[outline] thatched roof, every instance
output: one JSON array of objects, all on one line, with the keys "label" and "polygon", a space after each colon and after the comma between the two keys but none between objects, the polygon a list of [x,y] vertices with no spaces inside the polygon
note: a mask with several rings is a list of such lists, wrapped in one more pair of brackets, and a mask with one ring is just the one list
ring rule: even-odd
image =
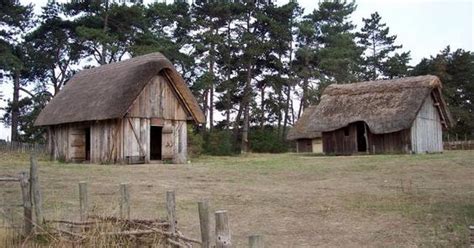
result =
[{"label": "thatched roof", "polygon": [[290,140],[305,139],[309,139],[320,138],[321,136],[321,132],[317,132],[311,131],[308,128],[311,121],[312,112],[316,110],[316,106],[308,106],[310,107],[306,108],[301,116],[295,124],[289,131],[287,135],[287,139]]},{"label": "thatched roof", "polygon": [[194,97],[184,81],[169,60],[159,53],[152,53],[146,55],[115,63],[100,66],[96,68],[84,70],[75,75],[66,85],[50,102],[42,111],[36,120],[35,125],[42,126],[76,122],[122,118],[146,85],[152,78],[160,73],[164,74],[170,78],[172,83],[183,103],[195,122],[200,123],[205,123],[204,115]]},{"label": "thatched roof", "polygon": [[412,124],[424,102],[427,97],[432,96],[437,104],[441,119],[445,128],[449,127],[452,122],[445,102],[442,97],[441,91],[442,85],[440,81],[436,76],[427,75],[425,76],[410,77],[399,79],[371,81],[358,83],[346,84],[333,84],[327,87],[322,95],[320,103],[310,112],[308,117],[306,129],[312,132],[326,132],[335,130],[346,126],[353,122],[364,121],[368,126],[371,132],[377,134],[394,132],[409,128]]}]

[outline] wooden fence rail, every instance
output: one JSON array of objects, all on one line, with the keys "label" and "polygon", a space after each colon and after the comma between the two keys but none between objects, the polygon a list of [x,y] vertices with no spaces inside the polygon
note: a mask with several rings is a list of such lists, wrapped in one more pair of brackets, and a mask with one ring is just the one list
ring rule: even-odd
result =
[{"label": "wooden fence rail", "polygon": [[474,148],[474,140],[460,140],[456,141],[447,141],[443,142],[443,146],[444,150],[473,150]]},{"label": "wooden fence rail", "polygon": [[47,152],[47,147],[45,144],[31,143],[16,142],[12,141],[7,142],[3,141],[4,142],[0,142],[0,151],[12,151],[24,153],[30,153],[32,152],[38,154],[46,154]]}]

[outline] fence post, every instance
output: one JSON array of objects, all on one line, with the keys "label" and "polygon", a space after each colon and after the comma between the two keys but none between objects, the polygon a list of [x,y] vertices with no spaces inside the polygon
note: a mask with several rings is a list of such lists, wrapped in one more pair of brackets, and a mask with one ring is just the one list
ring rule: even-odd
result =
[{"label": "fence post", "polygon": [[[176,233],[176,226],[177,222],[176,217],[176,210],[175,195],[175,191],[167,191],[166,194],[166,201],[167,215],[169,223],[169,230],[172,234],[174,236]],[[174,245],[169,243],[168,247],[177,247]],[[174,237],[171,237],[171,241],[175,241]]]},{"label": "fence post", "polygon": [[170,232],[175,233],[176,231],[176,214],[175,195],[175,191],[167,191],[166,196],[166,203],[168,220],[170,225]]},{"label": "fence post", "polygon": [[251,235],[253,236],[249,236],[249,248],[264,248],[264,246],[263,237],[260,235]]},{"label": "fence post", "polygon": [[129,201],[130,197],[128,184],[126,183],[121,183],[120,186],[120,218],[124,219],[130,219],[130,206]]},{"label": "fence post", "polygon": [[37,226],[42,225],[44,221],[42,211],[42,199],[39,182],[38,175],[38,169],[37,160],[34,154],[33,153],[30,157],[30,192],[35,211],[35,223]]},{"label": "fence post", "polygon": [[79,182],[79,192],[80,210],[80,220],[82,221],[86,221],[88,213],[87,214],[88,209],[88,205],[87,186],[87,182],[83,181]]},{"label": "fence post", "polygon": [[200,224],[202,248],[210,248],[210,232],[209,223],[210,225],[209,216],[209,205],[208,201],[202,201],[198,202],[198,208]]},{"label": "fence post", "polygon": [[216,248],[228,248],[232,247],[231,242],[231,235],[228,220],[227,210],[220,210],[215,212],[216,238]]},{"label": "fence post", "polygon": [[25,172],[21,172],[19,177],[22,195],[23,206],[24,210],[24,232],[25,236],[29,236],[32,232],[33,228],[32,217],[32,209],[31,196],[29,184],[29,177],[27,173]]}]

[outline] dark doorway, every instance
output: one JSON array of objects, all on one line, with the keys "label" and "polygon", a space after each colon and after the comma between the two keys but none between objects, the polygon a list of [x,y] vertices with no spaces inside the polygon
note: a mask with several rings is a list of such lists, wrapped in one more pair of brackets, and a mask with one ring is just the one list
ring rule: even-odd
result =
[{"label": "dark doorway", "polygon": [[158,126],[151,126],[150,129],[150,160],[162,160],[162,127]]},{"label": "dark doorway", "polygon": [[366,152],[367,150],[367,148],[366,125],[364,122],[358,122],[356,123],[357,133],[357,146],[358,152]]},{"label": "dark doorway", "polygon": [[85,128],[85,159],[86,161],[90,161],[91,142],[91,137],[90,128]]}]

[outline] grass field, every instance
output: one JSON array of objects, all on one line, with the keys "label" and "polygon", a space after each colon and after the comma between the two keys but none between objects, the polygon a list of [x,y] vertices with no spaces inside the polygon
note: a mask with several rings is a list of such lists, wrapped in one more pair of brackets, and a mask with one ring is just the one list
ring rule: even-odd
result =
[{"label": "grass field", "polygon": [[[118,184],[124,182],[130,183],[132,218],[152,218],[165,216],[165,194],[167,190],[176,189],[178,222],[184,234],[199,238],[199,225],[196,201],[209,198],[212,210],[227,209],[229,213],[233,242],[236,247],[246,247],[248,234],[263,234],[267,247],[462,247],[468,246],[468,224],[474,224],[474,151],[448,151],[443,154],[425,155],[392,155],[337,157],[309,156],[294,154],[253,154],[235,157],[202,157],[184,165],[128,165],[124,166],[69,164],[40,160],[40,180],[44,198],[44,208],[48,219],[78,218],[78,181],[89,181],[91,209],[94,213],[112,215],[118,214]],[[0,175],[15,175],[29,166],[27,156],[19,154],[0,154]],[[9,188],[3,185],[0,194]]]}]

